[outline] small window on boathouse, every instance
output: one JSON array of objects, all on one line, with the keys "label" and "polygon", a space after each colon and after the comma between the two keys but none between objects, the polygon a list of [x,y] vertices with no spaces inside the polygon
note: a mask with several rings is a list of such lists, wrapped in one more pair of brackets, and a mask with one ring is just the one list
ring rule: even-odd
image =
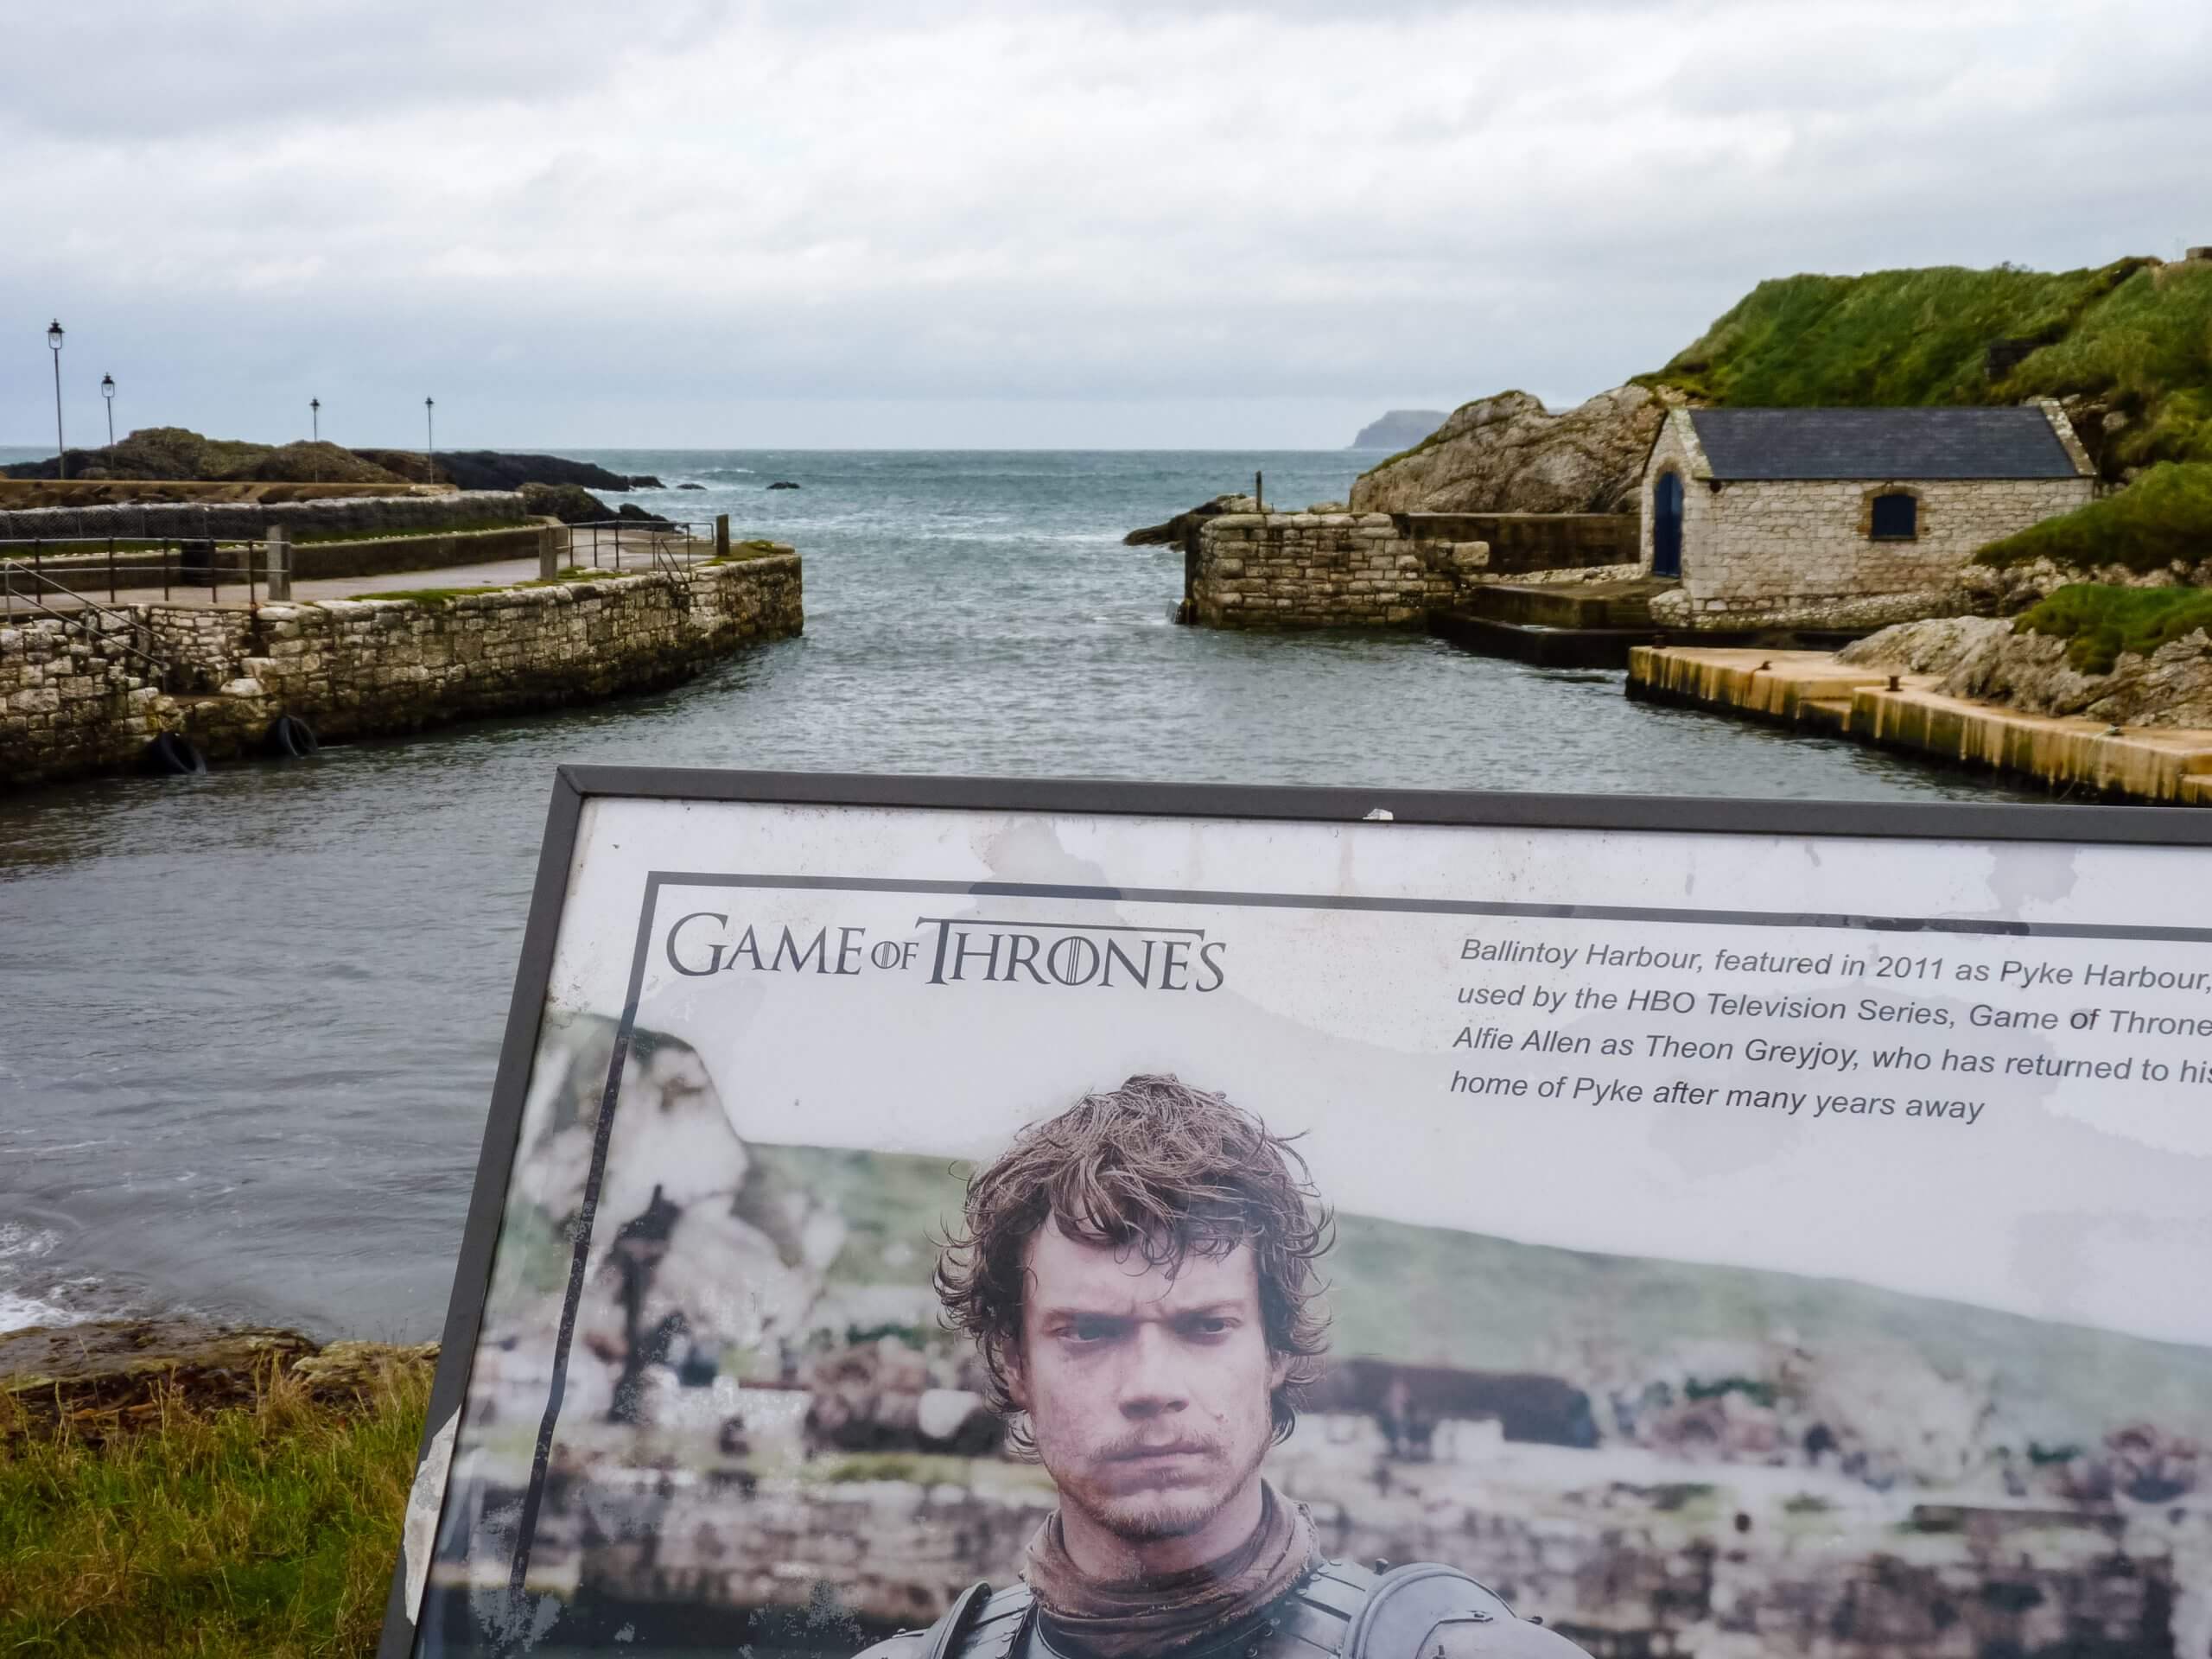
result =
[{"label": "small window on boathouse", "polygon": [[1900,491],[1878,494],[1872,499],[1871,513],[1871,536],[1876,540],[1910,540],[1917,538],[1917,502],[1913,495]]}]

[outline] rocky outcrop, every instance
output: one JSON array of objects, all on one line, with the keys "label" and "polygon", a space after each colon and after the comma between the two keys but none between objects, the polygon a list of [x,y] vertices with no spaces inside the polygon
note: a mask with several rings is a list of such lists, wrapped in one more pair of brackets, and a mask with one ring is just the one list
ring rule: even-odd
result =
[{"label": "rocky outcrop", "polygon": [[2212,639],[2202,629],[2162,645],[2152,654],[2122,654],[2109,674],[2079,672],[2068,660],[2069,641],[2051,635],[2016,631],[2005,620],[1966,616],[1934,619],[1887,628],[1849,646],[1840,656],[1847,663],[1943,676],[1938,689],[1945,695],[1996,703],[2031,714],[2101,719],[2118,727],[2212,728]]},{"label": "rocky outcrop", "polygon": [[1669,395],[1630,385],[1604,392],[1572,410],[1554,414],[1530,393],[1511,391],[1463,405],[1420,445],[1364,474],[1353,486],[1351,505],[1355,512],[1614,512],[1633,511],[1641,470],[1669,406]]},{"label": "rocky outcrop", "polygon": [[2075,565],[2041,557],[2019,563],[1997,565],[1976,560],[1961,566],[1943,596],[1946,608],[1960,613],[2007,617],[2029,608],[2063,587],[2084,583],[2138,588],[2212,588],[2212,556],[2200,561],[2176,560],[2166,566],[2145,571],[2119,563]]},{"label": "rocky outcrop", "polygon": [[1402,450],[1419,443],[1448,418],[1445,410],[1393,410],[1361,429],[1350,447],[1355,450]]},{"label": "rocky outcrop", "polygon": [[1911,621],[1889,626],[1847,645],[1838,655],[1838,660],[1850,665],[1882,668],[1919,674],[1947,674],[1993,639],[2010,636],[2012,626],[2007,621],[1972,615],[1955,615]]},{"label": "rocky outcrop", "polygon": [[[442,451],[435,457],[435,480],[430,480],[425,455],[418,450],[380,448],[346,449],[328,442],[296,442],[278,446],[211,438],[181,428],[150,428],[134,432],[109,448],[68,451],[68,478],[216,481],[358,483],[450,482],[465,491],[512,491],[529,484],[625,492],[635,487],[661,488],[657,477],[616,474],[595,464],[553,455],[479,451]],[[57,462],[50,457],[0,468],[0,477],[52,479]]]},{"label": "rocky outcrop", "polygon": [[[137,480],[185,481],[398,483],[405,475],[328,442],[296,442],[277,447],[245,442],[212,439],[186,429],[163,427],[136,430],[111,447],[93,450],[71,449],[67,456],[69,480]],[[54,458],[0,467],[0,477],[51,480],[57,475]],[[420,476],[420,457],[416,457],[416,476]]]}]

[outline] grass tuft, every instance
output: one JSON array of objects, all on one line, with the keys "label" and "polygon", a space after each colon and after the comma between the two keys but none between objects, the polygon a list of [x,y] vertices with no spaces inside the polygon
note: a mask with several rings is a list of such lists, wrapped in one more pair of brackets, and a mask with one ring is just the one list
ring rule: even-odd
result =
[{"label": "grass tuft", "polygon": [[2061,516],[2041,522],[1984,548],[1975,555],[1975,563],[2002,569],[2045,558],[2060,566],[2088,570],[2115,564],[2145,575],[2181,563],[2212,561],[2212,462],[2168,463],[2152,467],[2126,488]]},{"label": "grass tuft", "polygon": [[2014,632],[2043,634],[2069,640],[2067,660],[2077,671],[2092,675],[2110,673],[2123,653],[2151,654],[2163,645],[2201,629],[2212,630],[2212,590],[2184,588],[2139,588],[2102,584],[2075,584],[2059,588],[2014,620]]},{"label": "grass tuft", "polygon": [[279,1656],[370,1656],[377,1643],[427,1403],[428,1367],[385,1365],[360,1393],[337,1402],[317,1399],[300,1380],[270,1371],[247,1405],[202,1408],[172,1389],[143,1426],[92,1438],[68,1416],[41,1421],[0,1392],[0,1653],[48,1659],[270,1659]]}]

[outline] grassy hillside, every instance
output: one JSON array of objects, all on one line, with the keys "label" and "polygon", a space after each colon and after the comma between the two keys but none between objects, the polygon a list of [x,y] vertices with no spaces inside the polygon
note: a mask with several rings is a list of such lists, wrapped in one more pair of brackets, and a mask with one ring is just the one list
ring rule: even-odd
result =
[{"label": "grassy hillside", "polygon": [[2126,488],[1993,543],[1975,555],[1977,563],[2003,569],[2045,558],[2059,565],[2088,570],[2114,564],[2144,574],[2174,565],[2212,561],[2212,463],[2163,463],[2152,467]]},{"label": "grassy hillside", "polygon": [[[1875,272],[1855,277],[1805,275],[1763,282],[1657,373],[1637,377],[1639,384],[1668,384],[1714,404],[1740,406],[2003,404],[2044,394],[2100,406],[2097,423],[2082,433],[2107,476],[2158,461],[2212,460],[2212,264],[2165,264],[2130,257],[2098,269],[2057,273],[1948,267]],[[1999,348],[1997,377],[1991,377],[1991,347]],[[2121,417],[2107,428],[2104,411]]]},{"label": "grassy hillside", "polygon": [[[1339,1217],[1339,1245],[1325,1263],[1337,1351],[1414,1362],[1502,1370],[1551,1369],[1565,1347],[1594,1338],[1632,1357],[1656,1358],[1680,1344],[1709,1339],[1769,1340],[1785,1332],[1816,1350],[1877,1349],[1901,1342],[1948,1375],[1984,1369],[1997,1374],[2012,1421],[2049,1440],[2089,1439],[2131,1416],[2146,1416],[2181,1431],[2212,1436],[2212,1350],[2167,1344],[1871,1287],[1847,1281],[1529,1245],[1484,1235],[1351,1215]],[[959,1214],[963,1173],[939,1160],[808,1147],[754,1147],[776,1176],[835,1205],[851,1229],[830,1278],[842,1284],[925,1286],[935,1259],[934,1242]]]}]

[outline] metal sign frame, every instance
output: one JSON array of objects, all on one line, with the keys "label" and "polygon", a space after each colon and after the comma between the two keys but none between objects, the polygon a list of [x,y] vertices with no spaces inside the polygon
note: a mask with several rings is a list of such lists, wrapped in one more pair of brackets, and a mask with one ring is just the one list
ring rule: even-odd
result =
[{"label": "metal sign frame", "polygon": [[[508,1015],[416,1465],[429,1455],[433,1433],[461,1408],[480,1331],[585,802],[596,798],[1020,812],[1065,815],[1484,828],[1849,838],[1897,842],[1902,852],[1916,840],[2212,848],[2212,814],[2191,808],[1764,800],[1156,783],[1102,779],[1025,779],[563,766],[556,772]],[[403,1560],[395,1564],[378,1650],[379,1659],[408,1659],[417,1637]]]}]

